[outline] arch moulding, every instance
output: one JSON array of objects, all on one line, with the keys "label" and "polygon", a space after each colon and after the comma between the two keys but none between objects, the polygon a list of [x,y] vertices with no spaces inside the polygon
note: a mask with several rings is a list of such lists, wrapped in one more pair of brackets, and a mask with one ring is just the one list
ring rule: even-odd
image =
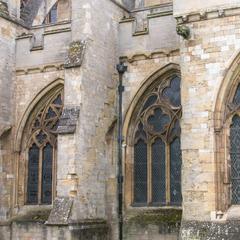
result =
[{"label": "arch moulding", "polygon": [[180,74],[180,67],[178,64],[174,63],[170,63],[166,65],[155,71],[145,78],[141,84],[135,95],[129,105],[125,113],[123,124],[123,136],[125,137],[125,141],[127,141],[128,132],[129,128],[129,125],[131,121],[132,116],[136,106],[141,98],[144,94],[146,90],[150,87],[150,85],[154,83],[154,81],[161,77],[162,79],[167,78],[173,74],[173,73]]},{"label": "arch moulding", "polygon": [[21,119],[16,129],[16,132],[14,144],[14,151],[16,152],[20,152],[21,148],[21,144],[23,135],[24,129],[29,118],[29,117],[34,109],[37,105],[37,104],[41,102],[42,99],[50,94],[54,91],[57,91],[64,86],[64,80],[59,78],[55,80],[42,89],[32,100],[23,114]]},{"label": "arch moulding", "polygon": [[232,190],[231,183],[231,168],[230,145],[230,129],[232,118],[234,113],[231,111],[230,106],[234,97],[237,88],[240,81],[240,52],[238,51],[229,61],[226,66],[226,72],[224,77],[219,88],[218,93],[215,100],[214,113],[213,117],[215,134],[215,153],[216,185],[216,203],[217,209],[226,213],[231,205],[231,195]]}]

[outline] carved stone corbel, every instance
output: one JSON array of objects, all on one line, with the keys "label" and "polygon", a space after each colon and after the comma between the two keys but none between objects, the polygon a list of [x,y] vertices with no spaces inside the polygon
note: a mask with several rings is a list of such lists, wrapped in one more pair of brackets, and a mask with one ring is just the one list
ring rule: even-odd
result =
[{"label": "carved stone corbel", "polygon": [[178,25],[176,28],[177,34],[181,36],[186,40],[190,38],[190,28],[188,26],[182,25]]},{"label": "carved stone corbel", "polygon": [[68,54],[64,64],[65,68],[67,68],[80,67],[82,64],[86,47],[86,41],[74,41],[70,43],[68,51]]}]

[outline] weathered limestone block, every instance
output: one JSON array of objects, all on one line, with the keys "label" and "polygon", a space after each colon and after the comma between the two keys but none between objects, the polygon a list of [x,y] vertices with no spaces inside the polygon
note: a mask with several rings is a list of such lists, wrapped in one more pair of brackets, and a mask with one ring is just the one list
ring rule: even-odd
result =
[{"label": "weathered limestone block", "polygon": [[240,230],[240,221],[215,222],[205,221],[207,222],[193,221],[183,221],[181,227],[181,232],[180,239],[183,240],[219,240],[217,239],[226,240],[239,240]]},{"label": "weathered limestone block", "polygon": [[46,224],[51,225],[64,225],[68,224],[68,221],[70,213],[72,206],[72,200],[66,197],[57,197],[54,201],[53,205],[53,209],[52,209],[49,217],[46,223]]},{"label": "weathered limestone block", "polygon": [[82,64],[86,47],[86,42],[84,41],[73,41],[70,45],[68,50],[68,54],[67,58],[65,62],[65,68],[80,67]]},{"label": "weathered limestone block", "polygon": [[74,133],[76,129],[77,122],[79,117],[80,109],[79,107],[73,107],[71,108],[68,107],[64,108],[62,115],[60,119],[59,124],[57,131],[60,134],[67,134]]}]

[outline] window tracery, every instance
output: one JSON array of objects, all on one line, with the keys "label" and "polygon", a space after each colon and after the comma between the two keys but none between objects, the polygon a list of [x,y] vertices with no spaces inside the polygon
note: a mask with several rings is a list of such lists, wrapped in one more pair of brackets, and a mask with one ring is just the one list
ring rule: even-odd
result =
[{"label": "window tracery", "polygon": [[47,105],[40,109],[36,116],[32,121],[30,125],[28,141],[27,147],[28,146],[27,189],[26,204],[51,204],[53,195],[53,180],[55,172],[55,160],[56,150],[57,136],[57,132],[56,132],[58,124],[63,108],[63,90],[50,100]]},{"label": "window tracery", "polygon": [[141,107],[140,107],[135,121],[134,142],[134,167],[133,171],[134,191],[133,202],[135,206],[150,205],[181,205],[182,198],[181,193],[181,159],[180,136],[181,131],[179,121],[182,113],[180,93],[180,79],[177,75],[173,75],[165,84],[161,84],[153,89],[147,96]]}]

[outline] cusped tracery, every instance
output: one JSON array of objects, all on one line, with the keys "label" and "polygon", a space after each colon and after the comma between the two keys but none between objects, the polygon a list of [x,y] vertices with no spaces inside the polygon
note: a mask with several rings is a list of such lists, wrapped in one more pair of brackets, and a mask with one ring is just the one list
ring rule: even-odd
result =
[{"label": "cusped tracery", "polygon": [[63,90],[53,96],[44,107],[41,108],[32,121],[30,125],[29,133],[28,138],[28,166],[27,189],[27,197],[26,204],[51,204],[52,200],[52,196],[54,168],[54,160],[56,148],[57,134],[56,130],[57,130],[59,120],[62,113],[63,107]]},{"label": "cusped tracery", "polygon": [[180,78],[178,75],[174,75],[165,82],[161,83],[150,91],[142,102],[142,107],[139,108],[137,115],[135,119],[134,143],[134,199],[133,201],[135,205],[180,205],[182,200],[181,193],[181,155],[180,136],[181,132],[180,125],[180,120],[182,111],[180,93]]}]

